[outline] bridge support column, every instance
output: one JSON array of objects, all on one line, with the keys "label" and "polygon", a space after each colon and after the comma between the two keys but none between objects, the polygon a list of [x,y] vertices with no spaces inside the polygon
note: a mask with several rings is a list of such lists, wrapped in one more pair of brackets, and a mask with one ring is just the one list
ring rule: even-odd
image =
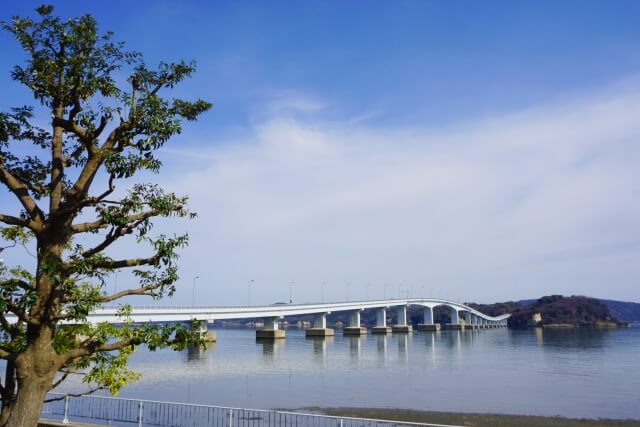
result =
[{"label": "bridge support column", "polygon": [[376,326],[372,328],[372,333],[376,333],[385,334],[391,332],[391,328],[387,326],[386,321],[386,308],[379,308],[376,312]]},{"label": "bridge support column", "polygon": [[334,330],[326,327],[326,317],[327,313],[320,313],[315,316],[313,326],[314,327],[306,329],[305,336],[310,337],[319,337],[334,336]]},{"label": "bridge support column", "polygon": [[440,324],[434,324],[433,319],[433,307],[425,307],[424,312],[423,323],[416,326],[419,331],[440,331]]},{"label": "bridge support column", "polygon": [[262,329],[256,330],[256,339],[281,339],[285,338],[285,331],[279,329],[279,317],[270,317],[264,319],[264,325]]},{"label": "bridge support column", "polygon": [[365,327],[361,327],[360,310],[355,310],[350,313],[349,326],[343,328],[343,335],[354,336],[366,335],[367,331]]},{"label": "bridge support column", "polygon": [[459,318],[459,314],[458,310],[452,307],[450,309],[451,317],[451,321],[450,323],[446,325],[446,329],[453,330],[459,330],[463,329],[463,327],[460,323]]},{"label": "bridge support column", "polygon": [[461,329],[463,330],[468,329],[472,329],[473,327],[471,323],[471,313],[467,312],[468,311],[463,311],[462,314],[462,318],[463,322],[461,322]]},{"label": "bridge support column", "polygon": [[405,333],[412,332],[412,326],[408,324],[407,319],[407,306],[401,306],[397,308],[397,324],[392,327],[392,331],[395,332]]},{"label": "bridge support column", "polygon": [[478,316],[474,314],[472,314],[471,317],[471,322],[474,329],[478,329],[479,328],[478,321]]},{"label": "bridge support column", "polygon": [[216,333],[213,331],[209,331],[207,327],[207,321],[200,321],[196,319],[193,319],[191,325],[192,330],[197,331],[202,339],[206,342],[216,342]]}]

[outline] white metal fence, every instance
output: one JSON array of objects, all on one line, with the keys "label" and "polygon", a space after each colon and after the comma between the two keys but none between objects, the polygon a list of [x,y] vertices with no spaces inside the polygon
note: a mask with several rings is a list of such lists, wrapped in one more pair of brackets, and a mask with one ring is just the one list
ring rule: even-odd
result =
[{"label": "white metal fence", "polygon": [[[139,400],[94,396],[82,396],[78,397],[66,397],[60,400],[45,403],[42,412],[42,418],[62,420],[66,422],[91,422],[116,426],[130,426],[149,427],[153,426],[174,427],[198,427],[203,426],[226,427],[379,427],[412,426],[451,427],[438,424],[416,423],[348,417],[339,417],[315,414],[268,410],[247,409],[144,400]],[[62,394],[50,393],[47,399],[64,397]]]}]

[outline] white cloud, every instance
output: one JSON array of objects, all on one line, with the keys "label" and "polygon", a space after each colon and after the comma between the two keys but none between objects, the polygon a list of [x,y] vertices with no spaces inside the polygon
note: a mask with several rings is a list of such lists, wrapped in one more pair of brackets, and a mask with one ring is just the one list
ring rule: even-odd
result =
[{"label": "white cloud", "polygon": [[[198,148],[200,158],[211,161],[186,175],[171,175],[169,185],[191,196],[192,206],[201,216],[191,225],[192,244],[184,259],[184,278],[194,273],[207,278],[208,287],[200,292],[215,303],[245,303],[247,281],[255,278],[254,301],[266,302],[288,299],[288,282],[295,280],[296,301],[319,299],[319,282],[328,281],[326,295],[333,299],[345,298],[344,284],[352,282],[351,297],[365,298],[365,283],[373,283],[370,296],[382,296],[384,283],[389,283],[388,292],[396,293],[398,283],[418,295],[422,292],[459,299],[487,301],[536,296],[549,293],[582,294],[639,300],[640,248],[640,91],[615,91],[570,102],[441,129],[379,127],[370,121],[328,121],[320,119],[322,103],[299,101],[305,97],[279,98],[269,114],[249,130],[245,141]],[[305,113],[302,118],[294,113],[298,108]]]}]

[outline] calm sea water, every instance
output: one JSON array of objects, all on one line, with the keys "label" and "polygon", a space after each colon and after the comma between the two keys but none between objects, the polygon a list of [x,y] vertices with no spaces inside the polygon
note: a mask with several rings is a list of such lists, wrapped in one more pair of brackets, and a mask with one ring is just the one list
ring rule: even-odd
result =
[{"label": "calm sea water", "polygon": [[640,327],[610,330],[583,329],[567,330],[515,330],[445,331],[438,333],[395,334],[386,336],[344,337],[338,331],[335,337],[326,339],[306,339],[302,330],[289,329],[285,340],[256,342],[254,329],[216,329],[218,341],[207,350],[139,352],[132,361],[132,367],[144,375],[139,382],[122,390],[121,396],[126,397],[257,408],[348,407],[384,407],[426,410],[551,415],[598,418],[640,418]]}]

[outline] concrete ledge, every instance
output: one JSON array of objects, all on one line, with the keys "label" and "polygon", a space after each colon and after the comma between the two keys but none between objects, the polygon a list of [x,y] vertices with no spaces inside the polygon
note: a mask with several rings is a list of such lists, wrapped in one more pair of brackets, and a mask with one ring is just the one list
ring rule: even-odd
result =
[{"label": "concrete ledge", "polygon": [[391,333],[392,329],[390,327],[382,326],[376,326],[371,329],[371,330],[372,333],[377,334],[386,334]]},{"label": "concrete ledge", "polygon": [[96,424],[77,423],[73,422],[67,423],[66,424],[61,421],[45,419],[40,419],[38,423],[38,427],[100,427],[100,425]]},{"label": "concrete ledge", "polygon": [[416,328],[420,331],[428,331],[433,332],[440,331],[442,325],[438,324],[418,324]]},{"label": "concrete ledge", "polygon": [[319,337],[334,336],[334,330],[329,328],[309,328],[305,330],[305,336],[308,337]]},{"label": "concrete ledge", "polygon": [[348,336],[357,336],[366,335],[368,330],[364,327],[344,327],[343,330],[343,335]]},{"label": "concrete ledge", "polygon": [[464,330],[464,325],[460,324],[446,324],[445,327],[446,330]]},{"label": "concrete ledge", "polygon": [[396,325],[392,326],[392,332],[397,333],[407,333],[412,332],[413,329],[411,325]]},{"label": "concrete ledge", "polygon": [[473,324],[465,324],[464,327],[465,330],[470,330],[477,329],[477,326]]},{"label": "concrete ledge", "polygon": [[283,330],[263,329],[259,329],[261,330],[256,330],[256,339],[284,339],[285,337],[285,331]]}]

